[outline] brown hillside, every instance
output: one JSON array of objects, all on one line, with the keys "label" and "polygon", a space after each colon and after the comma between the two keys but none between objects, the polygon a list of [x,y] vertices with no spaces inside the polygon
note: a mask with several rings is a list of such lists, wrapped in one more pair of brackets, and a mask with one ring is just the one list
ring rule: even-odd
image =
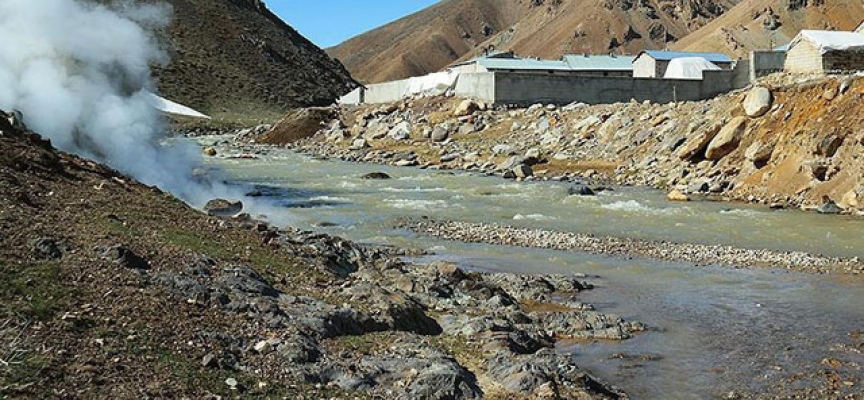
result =
[{"label": "brown hillside", "polygon": [[259,112],[264,109],[279,112],[292,107],[318,105],[328,105],[355,85],[347,71],[320,49],[268,10],[261,0],[168,0],[173,9],[173,17],[166,40],[171,62],[166,68],[156,71],[158,86],[167,97],[210,113],[242,113],[250,111]]},{"label": "brown hillside", "polygon": [[836,0],[808,1],[785,0],[781,1],[761,0],[745,0],[731,10],[691,35],[684,38],[673,46],[679,49],[720,51],[740,56],[746,56],[749,51],[759,49],[769,49],[788,43],[801,29],[825,29],[848,30],[854,29],[864,18],[864,2]]},{"label": "brown hillside", "polygon": [[625,1],[603,0],[445,0],[427,9],[349,40],[327,51],[342,62],[360,82],[371,83],[414,76],[436,71],[457,60],[480,54],[483,48],[492,45],[499,50],[514,50],[518,55],[548,58],[557,58],[566,53],[604,53],[609,52],[634,53],[646,48],[664,48],[669,43],[689,34],[734,6],[740,0],[683,0],[669,1],[657,0]]}]

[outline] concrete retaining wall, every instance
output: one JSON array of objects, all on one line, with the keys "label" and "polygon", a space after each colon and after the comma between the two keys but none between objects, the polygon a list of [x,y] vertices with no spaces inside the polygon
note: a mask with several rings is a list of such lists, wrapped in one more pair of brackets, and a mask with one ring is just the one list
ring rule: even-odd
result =
[{"label": "concrete retaining wall", "polygon": [[384,83],[368,85],[365,94],[365,102],[373,104],[395,102],[403,99],[408,91],[409,83],[408,79],[393,81]]},{"label": "concrete retaining wall", "polygon": [[625,102],[632,100],[665,103],[673,101],[691,101],[708,99],[737,88],[745,87],[749,82],[747,66],[743,62],[741,67],[734,70],[705,71],[703,80],[658,79],[654,78],[584,77],[572,76],[568,77],[513,74],[495,73],[495,103],[502,104],[527,105],[537,103],[565,104],[575,102],[594,104]]},{"label": "concrete retaining wall", "polygon": [[[458,78],[454,93],[460,97],[471,98],[489,103],[527,105],[538,103],[565,104],[575,102],[594,104],[649,100],[658,103],[701,100],[711,98],[734,89],[745,87],[750,83],[750,62],[740,61],[733,70],[703,71],[703,80],[590,76],[560,75],[545,75],[499,72],[462,73]],[[387,83],[368,85],[365,91],[353,92],[339,100],[341,104],[378,103],[396,102],[403,99],[408,91],[409,80],[400,80]]]},{"label": "concrete retaining wall", "polygon": [[365,101],[365,87],[361,86],[347,94],[338,99],[337,103],[340,104],[354,105],[363,104]]},{"label": "concrete retaining wall", "polygon": [[750,80],[754,81],[759,78],[774,73],[783,71],[786,60],[786,52],[782,51],[754,51],[750,53]]},{"label": "concrete retaining wall", "polygon": [[460,75],[455,88],[455,95],[461,97],[465,97],[492,103],[495,102],[495,73],[468,73]]}]

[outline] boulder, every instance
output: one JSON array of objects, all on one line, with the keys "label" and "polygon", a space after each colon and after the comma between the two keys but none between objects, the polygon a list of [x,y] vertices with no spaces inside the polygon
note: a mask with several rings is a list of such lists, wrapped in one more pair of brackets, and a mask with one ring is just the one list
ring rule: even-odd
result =
[{"label": "boulder", "polygon": [[774,143],[765,143],[760,140],[759,139],[747,148],[744,155],[747,160],[754,163],[760,163],[767,162],[771,157],[773,153],[774,149]]},{"label": "boulder", "polygon": [[771,108],[773,100],[770,90],[761,86],[756,86],[751,89],[746,96],[743,102],[743,106],[746,114],[748,117],[755,118],[762,116]]},{"label": "boulder", "polygon": [[410,138],[411,129],[410,125],[406,120],[395,125],[388,133],[388,137],[389,137],[395,140],[406,140]]},{"label": "boulder", "polygon": [[209,216],[230,217],[235,216],[241,212],[243,208],[243,204],[241,201],[233,202],[223,199],[214,199],[207,202],[203,209]]},{"label": "boulder", "polygon": [[593,196],[597,194],[591,189],[587,186],[583,185],[576,185],[568,188],[568,195],[573,196]]},{"label": "boulder", "polygon": [[391,177],[387,174],[383,172],[372,172],[366,174],[362,176],[362,179],[369,180],[384,180],[391,179]]},{"label": "boulder", "polygon": [[368,141],[365,139],[361,138],[353,141],[352,144],[349,149],[352,150],[358,150],[363,149],[369,147]]},{"label": "boulder", "polygon": [[458,133],[462,135],[466,135],[474,132],[477,131],[477,127],[472,123],[467,123],[462,125],[457,129]]},{"label": "boulder", "polygon": [[435,142],[442,142],[448,139],[449,135],[449,131],[445,128],[441,126],[436,126],[431,133],[431,140]]},{"label": "boulder", "polygon": [[715,124],[708,127],[700,132],[681,146],[677,151],[676,154],[681,160],[689,160],[701,155],[703,151],[717,135],[723,126],[719,124]]},{"label": "boulder", "polygon": [[821,205],[816,209],[817,213],[824,214],[841,214],[844,210],[838,206],[835,202],[826,196],[823,196],[823,201]]},{"label": "boulder", "polygon": [[217,151],[212,147],[208,147],[203,150],[203,153],[208,156],[212,157],[217,155]]},{"label": "boulder", "polygon": [[822,139],[817,145],[814,153],[821,156],[828,157],[828,158],[833,157],[842,145],[844,139],[838,135],[832,134]]},{"label": "boulder", "polygon": [[687,187],[687,191],[690,193],[699,193],[708,192],[710,188],[710,186],[708,182],[702,181],[698,181],[700,182],[695,182],[691,184]]},{"label": "boulder", "polygon": [[529,166],[525,164],[521,164],[516,166],[512,169],[512,170],[514,174],[517,178],[525,178],[531,176],[533,176],[533,169]]},{"label": "boulder", "polygon": [[735,150],[738,146],[747,126],[747,119],[743,117],[736,117],[722,128],[715,138],[709,144],[706,150],[705,155],[706,159],[711,160],[719,160]]},{"label": "boulder", "polygon": [[112,261],[113,263],[127,268],[139,270],[145,270],[150,268],[149,262],[142,257],[137,255],[130,249],[121,245],[117,245],[106,249],[101,254],[102,258]]},{"label": "boulder", "polygon": [[493,146],[492,150],[493,154],[498,155],[515,155],[516,151],[514,147],[510,145],[506,144],[498,144]]},{"label": "boulder", "polygon": [[852,189],[844,194],[841,200],[842,205],[847,208],[858,208],[860,203],[860,196],[861,190]]},{"label": "boulder", "polygon": [[667,196],[667,200],[672,201],[681,201],[685,202],[690,200],[690,198],[679,190],[675,190],[671,191]]},{"label": "boulder", "polygon": [[466,99],[461,102],[456,108],[454,112],[454,116],[458,117],[470,115],[471,114],[478,109],[477,103],[470,99]]}]

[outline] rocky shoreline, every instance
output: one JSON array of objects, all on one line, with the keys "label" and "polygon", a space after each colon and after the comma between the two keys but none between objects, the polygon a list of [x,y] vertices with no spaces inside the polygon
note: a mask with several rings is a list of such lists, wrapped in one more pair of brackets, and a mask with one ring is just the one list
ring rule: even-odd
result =
[{"label": "rocky shoreline", "polygon": [[572,356],[555,351],[558,340],[624,340],[645,329],[643,324],[599,311],[579,301],[579,293],[594,287],[581,276],[511,274],[466,272],[449,263],[413,264],[399,258],[414,252],[386,247],[365,246],[329,235],[272,226],[239,212],[237,202],[211,201],[211,215],[194,210],[173,196],[139,183],[97,163],[54,150],[49,142],[15,124],[15,119],[0,112],[0,151],[10,157],[0,157],[0,227],[0,341],[16,346],[1,356],[13,363],[0,363],[0,397],[195,398],[225,397],[451,399],[476,398],[626,398],[624,391],[594,378],[574,364]]},{"label": "rocky shoreline", "polygon": [[423,218],[406,218],[396,222],[395,227],[423,235],[454,241],[558,250],[587,252],[597,254],[691,263],[697,265],[726,265],[738,268],[762,268],[783,269],[820,274],[837,273],[860,275],[864,272],[864,263],[856,258],[852,259],[828,257],[801,252],[787,252],[745,249],[727,246],[644,240],[629,238],[597,237],[592,235],[499,225],[488,223],[475,223],[452,221],[441,221]]},{"label": "rocky shoreline", "polygon": [[[859,199],[864,193],[864,172],[856,157],[864,144],[864,136],[857,130],[864,87],[857,76],[799,78],[778,76],[764,79],[758,86],[705,101],[663,104],[631,103],[600,105],[575,104],[560,106],[539,104],[523,109],[495,108],[482,103],[445,97],[409,99],[399,103],[334,109],[335,118],[319,121],[321,129],[312,137],[276,143],[316,157],[330,157],[350,161],[435,169],[472,171],[517,180],[575,180],[608,184],[648,186],[676,193],[675,200],[686,200],[693,196],[707,196],[720,200],[760,203],[770,207],[815,210],[827,195],[838,207],[830,211],[848,214],[864,214]],[[287,120],[279,123],[286,126],[309,125],[308,121]],[[245,135],[240,142],[257,143],[256,135]],[[258,136],[272,138],[273,133]]]}]

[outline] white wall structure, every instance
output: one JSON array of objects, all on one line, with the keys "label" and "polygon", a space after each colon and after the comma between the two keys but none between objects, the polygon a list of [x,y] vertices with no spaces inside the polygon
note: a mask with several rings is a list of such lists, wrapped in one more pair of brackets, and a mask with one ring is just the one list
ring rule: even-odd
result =
[{"label": "white wall structure", "polygon": [[789,72],[802,73],[822,73],[836,71],[851,71],[864,70],[864,34],[853,32],[802,30],[790,44],[785,63],[785,70]]}]

